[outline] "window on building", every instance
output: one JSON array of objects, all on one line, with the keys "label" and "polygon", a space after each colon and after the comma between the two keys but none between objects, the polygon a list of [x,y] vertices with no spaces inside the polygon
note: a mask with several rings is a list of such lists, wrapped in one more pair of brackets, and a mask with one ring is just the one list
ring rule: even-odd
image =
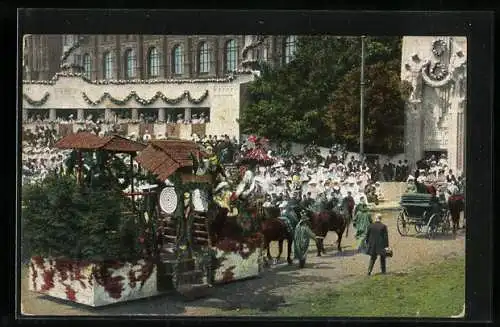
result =
[{"label": "window on building", "polygon": [[261,51],[259,48],[255,48],[254,50],[253,48],[253,58],[259,61],[262,60]]},{"label": "window on building", "polygon": [[267,62],[268,60],[268,48],[266,44],[262,49],[262,53],[261,58],[262,56],[261,60]]},{"label": "window on building", "polygon": [[158,49],[156,48],[152,48],[149,50],[148,59],[149,77],[158,77],[160,74],[160,66],[159,59],[160,61]]},{"label": "window on building", "polygon": [[104,54],[104,65],[103,69],[104,75],[104,79],[111,79],[113,76],[113,60],[112,53],[110,52],[108,52]]},{"label": "window on building", "polygon": [[84,76],[90,79],[91,77],[91,59],[89,54],[85,54],[83,57],[83,68]]},{"label": "window on building", "polygon": [[210,68],[208,43],[204,42],[200,45],[199,50],[199,72],[202,73],[208,73]]},{"label": "window on building", "polygon": [[80,54],[76,54],[74,57],[74,64],[78,65],[79,66],[83,65],[82,64],[82,56]]},{"label": "window on building", "polygon": [[297,39],[296,41],[296,36],[289,36],[285,38],[284,47],[284,63],[288,63],[293,60],[295,55],[296,49]]},{"label": "window on building", "polygon": [[136,76],[136,71],[137,61],[135,52],[131,49],[130,49],[126,51],[125,56],[125,74],[128,79],[137,77]]},{"label": "window on building", "polygon": [[234,40],[229,40],[226,44],[225,50],[226,62],[226,72],[235,71],[237,67],[237,50],[236,41]]},{"label": "window on building", "polygon": [[173,64],[172,62],[173,70],[174,74],[182,74],[183,72],[183,53],[181,45],[177,45],[173,50]]}]

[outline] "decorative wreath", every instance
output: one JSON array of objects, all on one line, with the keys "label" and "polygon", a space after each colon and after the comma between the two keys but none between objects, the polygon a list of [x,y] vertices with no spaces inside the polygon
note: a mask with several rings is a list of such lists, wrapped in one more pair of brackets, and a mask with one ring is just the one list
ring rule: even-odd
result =
[{"label": "decorative wreath", "polygon": [[439,57],[444,53],[446,49],[446,45],[444,41],[442,40],[437,40],[433,42],[432,50],[433,54],[437,57]]},{"label": "decorative wreath", "polygon": [[439,81],[443,80],[448,74],[448,70],[446,66],[442,63],[437,63],[431,66],[429,63],[428,72],[429,76],[433,79]]}]

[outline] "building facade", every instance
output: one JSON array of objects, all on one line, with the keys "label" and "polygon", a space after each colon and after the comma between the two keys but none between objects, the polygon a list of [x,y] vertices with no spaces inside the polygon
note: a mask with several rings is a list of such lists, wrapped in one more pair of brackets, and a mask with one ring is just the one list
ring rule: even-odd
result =
[{"label": "building facade", "polygon": [[[24,71],[22,116],[24,122],[41,119],[54,122],[65,120],[64,130],[77,131],[89,115],[100,117],[105,121],[112,122],[128,121],[127,131],[140,136],[146,132],[151,134],[189,138],[191,134],[240,136],[238,120],[241,107],[245,101],[247,84],[255,79],[257,65],[261,60],[271,65],[285,64],[292,60],[296,45],[296,36],[231,36],[111,35],[53,35],[38,36],[30,35],[25,38],[23,61],[27,67]],[[60,46],[38,52],[31,48],[39,43],[58,40]],[[204,116],[203,123],[196,122],[200,116]],[[71,128],[66,124],[69,119],[73,122]],[[144,116],[154,118],[145,122]]]},{"label": "building facade", "polygon": [[273,65],[279,65],[291,61],[296,47],[296,36],[273,36],[261,37],[250,35],[202,35],[194,36],[162,35],[26,35],[24,39],[24,80],[45,80],[51,78],[60,71],[61,60],[67,50],[71,52],[64,61],[68,64],[81,65],[85,77],[91,80],[128,79],[191,79],[224,77],[228,72],[240,70],[246,67],[250,67],[253,62],[263,61]]},{"label": "building facade", "polygon": [[410,162],[415,162],[430,153],[446,153],[449,167],[456,172],[465,172],[465,151],[466,145],[465,112],[467,105],[467,42],[466,37],[422,37],[408,36],[403,38],[401,78],[411,84],[411,92],[406,102],[405,143],[405,153]]}]

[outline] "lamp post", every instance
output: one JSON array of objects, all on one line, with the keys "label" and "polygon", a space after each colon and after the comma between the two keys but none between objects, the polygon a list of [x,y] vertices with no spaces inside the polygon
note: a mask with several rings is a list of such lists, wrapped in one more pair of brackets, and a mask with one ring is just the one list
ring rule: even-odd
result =
[{"label": "lamp post", "polygon": [[361,36],[361,59],[360,94],[360,130],[359,143],[360,147],[359,150],[360,160],[362,160],[364,153],[364,86],[365,88],[364,72],[365,40],[365,36]]}]

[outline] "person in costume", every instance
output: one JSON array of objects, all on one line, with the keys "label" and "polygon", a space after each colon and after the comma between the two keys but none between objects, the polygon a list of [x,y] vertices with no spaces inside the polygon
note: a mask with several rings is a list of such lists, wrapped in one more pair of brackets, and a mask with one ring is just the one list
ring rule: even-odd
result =
[{"label": "person in costume", "polygon": [[220,207],[228,209],[228,217],[235,217],[239,214],[237,208],[232,206],[230,201],[231,195],[230,187],[228,183],[224,181],[220,183],[219,183],[215,189],[214,190],[214,195],[213,199]]},{"label": "person in costume", "polygon": [[294,257],[299,260],[299,267],[304,268],[306,262],[307,252],[311,239],[315,240],[316,236],[309,226],[309,221],[307,213],[303,210],[300,215],[300,219],[295,227],[294,234],[294,240],[293,244],[294,248]]},{"label": "person in costume", "polygon": [[354,216],[353,223],[353,227],[356,229],[355,238],[357,241],[357,247],[359,252],[364,251],[365,241],[368,228],[372,222],[372,217],[364,196],[360,197],[360,203],[356,206]]},{"label": "person in costume", "polygon": [[255,176],[256,164],[253,162],[249,162],[248,167],[245,172],[241,181],[238,185],[234,194],[231,200],[235,200],[239,198],[248,199],[251,194],[255,191],[256,187]]}]

